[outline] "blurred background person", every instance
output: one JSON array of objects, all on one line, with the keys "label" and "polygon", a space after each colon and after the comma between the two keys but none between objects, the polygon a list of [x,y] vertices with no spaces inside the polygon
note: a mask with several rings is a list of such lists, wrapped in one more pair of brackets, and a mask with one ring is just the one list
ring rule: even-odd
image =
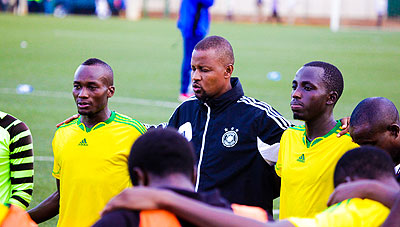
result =
[{"label": "blurred background person", "polygon": [[381,27],[383,23],[383,19],[386,14],[387,10],[387,0],[375,0],[376,9],[377,17],[376,26]]},{"label": "blurred background person", "polygon": [[193,50],[195,45],[206,36],[209,30],[209,26],[210,22],[208,8],[212,6],[214,2],[213,0],[182,0],[180,8],[179,17],[177,24],[178,27],[181,32],[183,40],[183,58],[181,68],[181,83],[180,94],[178,98],[181,102],[193,95],[193,91],[189,91],[191,76],[191,58]]}]

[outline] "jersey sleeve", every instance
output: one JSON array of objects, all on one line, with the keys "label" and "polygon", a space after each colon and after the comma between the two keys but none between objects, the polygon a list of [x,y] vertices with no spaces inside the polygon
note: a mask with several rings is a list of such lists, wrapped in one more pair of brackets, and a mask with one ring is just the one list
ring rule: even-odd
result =
[{"label": "jersey sleeve", "polygon": [[60,179],[61,165],[60,159],[59,152],[57,144],[57,131],[56,134],[54,138],[53,139],[52,144],[54,160],[52,174],[56,179]]},{"label": "jersey sleeve", "polygon": [[285,131],[282,136],[280,141],[280,145],[278,154],[278,158],[276,163],[275,166],[275,170],[278,176],[281,177],[282,168],[283,166],[283,162],[282,162],[286,147],[286,141],[288,137],[287,134],[288,136],[289,131]]},{"label": "jersey sleeve", "polygon": [[28,207],[31,200],[33,189],[33,178],[34,172],[33,165],[34,161],[33,152],[33,143],[31,133],[29,129],[26,124],[18,120],[16,120],[11,127],[10,132],[10,143],[9,147],[10,153],[10,163],[11,195],[9,203],[16,205],[24,209]]},{"label": "jersey sleeve", "polygon": [[179,124],[179,108],[180,110],[179,106],[174,112],[170,118],[168,123],[168,127],[178,128]]},{"label": "jersey sleeve", "polygon": [[280,147],[279,143],[283,133],[290,125],[290,122],[283,118],[279,113],[275,111],[276,112],[268,112],[261,118],[258,129],[257,138],[257,147],[259,152],[267,163],[271,165],[276,164],[278,157],[279,146]]}]

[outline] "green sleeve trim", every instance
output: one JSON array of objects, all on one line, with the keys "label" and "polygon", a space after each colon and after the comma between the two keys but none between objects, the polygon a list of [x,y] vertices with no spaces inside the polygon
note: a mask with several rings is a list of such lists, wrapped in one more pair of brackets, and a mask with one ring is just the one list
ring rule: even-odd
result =
[{"label": "green sleeve trim", "polygon": [[116,114],[116,119],[123,120],[137,124],[138,127],[142,128],[142,131],[145,132],[147,131],[146,127],[139,121],[135,119],[133,119],[127,116],[117,113]]},{"label": "green sleeve trim", "polygon": [[135,124],[130,122],[122,121],[115,119],[115,123],[116,122],[129,125],[134,127],[135,128],[136,128],[139,133],[144,134],[144,133],[141,129],[140,127]]}]

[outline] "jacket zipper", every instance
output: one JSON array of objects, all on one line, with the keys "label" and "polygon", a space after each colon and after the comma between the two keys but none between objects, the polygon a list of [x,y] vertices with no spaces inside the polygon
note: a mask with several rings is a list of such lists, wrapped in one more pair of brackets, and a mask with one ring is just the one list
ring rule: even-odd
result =
[{"label": "jacket zipper", "polygon": [[200,177],[200,170],[203,157],[205,143],[205,139],[207,131],[210,118],[210,114],[211,110],[209,106],[205,103],[204,104],[207,108],[208,109],[207,114],[207,118],[204,131],[203,133],[202,144],[200,152],[199,162],[197,168],[197,174],[196,178],[195,192],[199,191],[198,190]]}]

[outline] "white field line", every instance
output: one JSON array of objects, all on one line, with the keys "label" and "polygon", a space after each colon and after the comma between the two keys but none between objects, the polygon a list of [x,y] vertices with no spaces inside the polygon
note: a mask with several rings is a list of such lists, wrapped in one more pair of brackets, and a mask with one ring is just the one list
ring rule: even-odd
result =
[{"label": "white field line", "polygon": [[[139,105],[160,107],[172,109],[174,109],[180,104],[177,102],[172,102],[156,100],[145,99],[126,97],[120,97],[116,96],[112,98],[111,98],[110,102],[123,103]],[[55,91],[35,90],[32,93],[24,94],[27,95],[42,97],[48,97],[72,99],[72,94],[68,92]],[[0,93],[3,94],[17,94],[15,88],[0,88]]]}]

